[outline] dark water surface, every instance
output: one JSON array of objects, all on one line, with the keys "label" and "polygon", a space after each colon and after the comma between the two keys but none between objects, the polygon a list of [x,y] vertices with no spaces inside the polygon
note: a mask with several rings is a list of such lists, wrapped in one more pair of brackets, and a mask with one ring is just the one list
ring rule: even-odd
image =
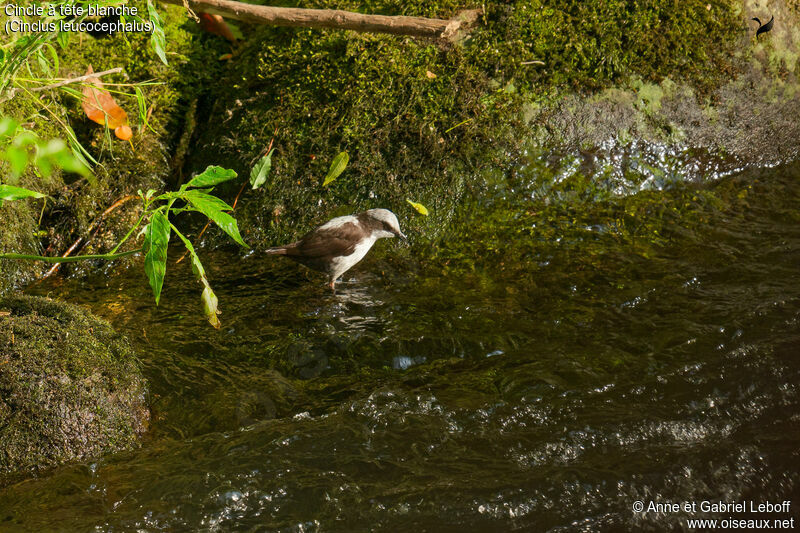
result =
[{"label": "dark water surface", "polygon": [[[143,354],[145,372],[151,384],[152,427],[140,450],[67,467],[0,490],[0,531],[605,531],[686,529],[686,518],[757,518],[753,513],[700,513],[700,501],[792,501],[791,510],[758,517],[800,520],[800,165],[722,172],[715,164],[689,158],[676,165],[656,147],[644,147],[645,157],[585,153],[572,158],[529,156],[509,171],[492,173],[458,213],[436,248],[414,232],[422,222],[405,212],[400,221],[412,235],[412,247],[382,241],[332,296],[321,279],[293,265],[254,254],[204,253],[206,268],[223,310],[221,331],[210,329],[199,312],[199,292],[185,263],[169,270],[161,307],[156,308],[140,270],[57,281],[30,290],[84,304],[130,337]],[[636,502],[697,502],[698,512],[634,512]]]}]

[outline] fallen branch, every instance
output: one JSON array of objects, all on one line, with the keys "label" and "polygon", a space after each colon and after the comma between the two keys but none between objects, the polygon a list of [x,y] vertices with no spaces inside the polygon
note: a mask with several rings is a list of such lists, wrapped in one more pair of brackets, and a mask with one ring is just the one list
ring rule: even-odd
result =
[{"label": "fallen branch", "polygon": [[40,87],[28,89],[32,92],[38,92],[58,88],[70,84],[88,80],[90,78],[94,78],[123,71],[122,67],[117,67],[106,71],[88,74],[74,78],[68,79],[52,84]]},{"label": "fallen branch", "polygon": [[283,26],[350,30],[358,32],[372,32],[433,38],[454,39],[459,30],[475,22],[480,14],[480,10],[467,10],[449,20],[402,16],[369,15],[339,10],[277,7],[248,4],[231,0],[161,0],[161,2],[184,6],[188,4],[194,11],[220,15],[224,17],[251,23]]}]

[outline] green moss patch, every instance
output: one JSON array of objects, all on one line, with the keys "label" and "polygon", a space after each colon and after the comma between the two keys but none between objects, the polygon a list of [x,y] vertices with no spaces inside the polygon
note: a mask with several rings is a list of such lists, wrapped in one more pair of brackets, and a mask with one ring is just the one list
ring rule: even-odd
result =
[{"label": "green moss patch", "polygon": [[145,401],[146,387],[136,355],[130,345],[105,322],[72,305],[40,297],[16,296],[0,299],[0,480],[12,474],[24,474],[71,461],[136,447],[139,436],[145,431],[150,416]]},{"label": "green moss patch", "polygon": [[[423,203],[432,210],[429,219],[414,218],[412,230],[432,234],[448,220],[465,189],[481,166],[509,157],[529,132],[528,120],[568,91],[586,92],[639,80],[652,85],[668,77],[689,83],[701,93],[714,87],[733,70],[729,49],[734,45],[737,20],[729,2],[703,2],[635,4],[597,1],[487,3],[480,23],[462,43],[447,47],[424,40],[349,32],[271,28],[252,29],[246,45],[215,89],[209,117],[195,146],[192,171],[213,163],[232,167],[245,177],[274,134],[276,145],[272,176],[263,189],[240,204],[237,214],[252,244],[264,245],[296,236],[299,230],[332,215],[380,205],[413,216],[405,198]],[[481,6],[418,2],[404,3],[402,10],[387,2],[318,2],[316,7],[342,8],[374,13],[452,17],[459,9]],[[352,156],[347,171],[327,189],[320,185],[333,156],[344,149]]]}]

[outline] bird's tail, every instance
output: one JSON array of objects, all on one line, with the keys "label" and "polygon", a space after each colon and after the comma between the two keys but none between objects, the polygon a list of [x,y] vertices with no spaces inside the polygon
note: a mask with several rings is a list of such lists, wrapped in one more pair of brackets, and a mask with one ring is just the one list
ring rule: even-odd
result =
[{"label": "bird's tail", "polygon": [[275,247],[269,248],[264,251],[264,253],[271,255],[287,255],[287,249],[284,245],[279,247]]}]

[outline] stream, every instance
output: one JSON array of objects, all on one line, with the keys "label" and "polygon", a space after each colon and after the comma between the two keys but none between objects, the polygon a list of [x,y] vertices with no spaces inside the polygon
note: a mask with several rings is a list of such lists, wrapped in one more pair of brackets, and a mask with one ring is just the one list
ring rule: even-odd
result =
[{"label": "stream", "polygon": [[[687,518],[800,519],[800,163],[755,169],[686,150],[679,153],[637,144],[577,153],[527,154],[472,179],[475,183],[436,243],[425,241],[413,210],[397,211],[412,244],[384,240],[330,292],[323,278],[283,259],[229,249],[199,251],[223,311],[219,332],[206,324],[188,262],[172,264],[181,251],[173,248],[161,305],[156,307],[140,266],[116,271],[113,264],[88,276],[54,279],[27,290],[84,305],[129,337],[142,354],[144,372],[150,384],[151,427],[140,449],[58,469],[0,490],[0,531],[553,531],[688,530]],[[780,502],[791,500],[790,512],[700,512],[700,502]],[[635,503],[697,502],[697,511],[634,511]]]}]

